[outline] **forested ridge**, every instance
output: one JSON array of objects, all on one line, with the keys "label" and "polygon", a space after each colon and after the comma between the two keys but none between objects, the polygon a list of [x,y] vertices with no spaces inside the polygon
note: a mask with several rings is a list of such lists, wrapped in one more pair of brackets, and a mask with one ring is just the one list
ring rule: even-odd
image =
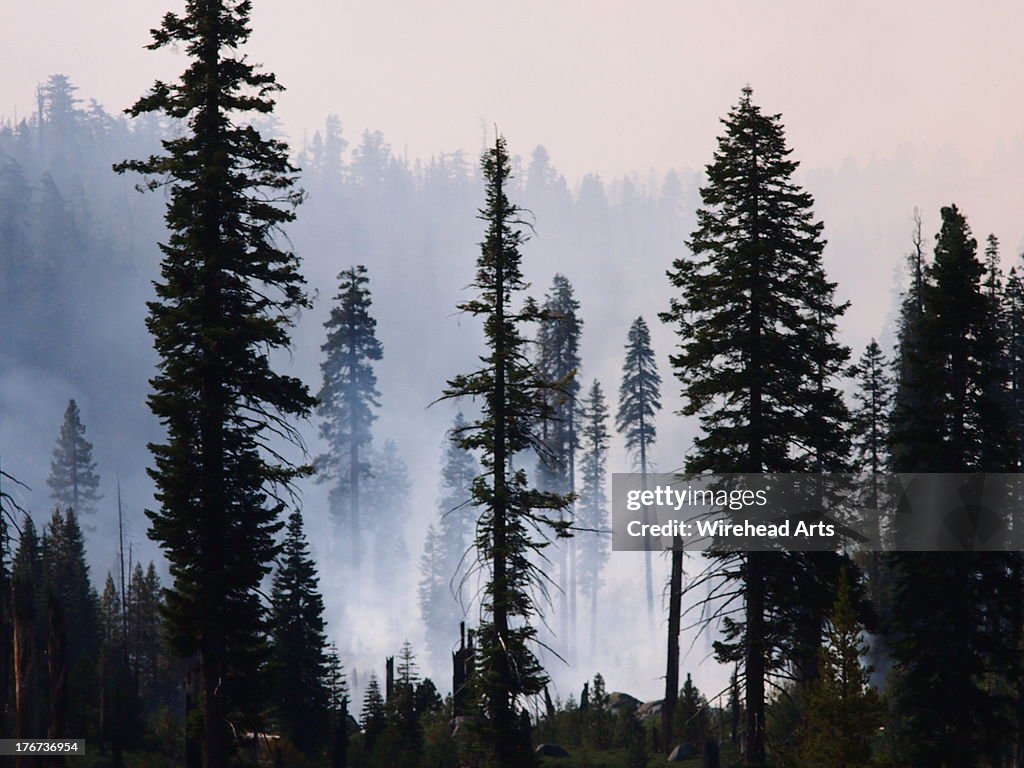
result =
[{"label": "forested ridge", "polygon": [[[410,162],[373,130],[349,137],[337,116],[296,146],[277,127],[275,75],[245,59],[250,3],[191,0],[154,30],[152,47],[180,46],[189,62],[178,80],[157,83],[121,116],[80,98],[70,77],[54,74],[38,87],[36,114],[0,125],[0,393],[7,444],[0,444],[0,738],[85,738],[91,765],[468,766],[704,764],[762,766],[1019,766],[1024,764],[1024,567],[1019,553],[679,552],[641,556],[610,552],[610,473],[663,471],[772,473],[1020,472],[1024,461],[1024,263],[993,234],[976,233],[954,199],[936,211],[908,211],[904,264],[883,336],[856,350],[841,331],[851,308],[828,260],[827,230],[779,116],[746,85],[716,129],[716,147],[703,172],[604,181],[589,174],[571,189],[542,146],[519,156],[497,126],[488,132],[479,158],[462,150]],[[639,655],[657,660],[659,699],[635,700],[630,670]],[[906,533],[899,518],[880,522],[879,536],[897,547]],[[610,691],[601,661],[621,672]]]}]

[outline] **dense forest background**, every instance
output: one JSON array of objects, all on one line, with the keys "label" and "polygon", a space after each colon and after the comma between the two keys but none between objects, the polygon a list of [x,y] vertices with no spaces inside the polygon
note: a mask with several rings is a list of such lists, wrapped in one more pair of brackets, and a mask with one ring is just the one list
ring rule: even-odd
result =
[{"label": "dense forest background", "polygon": [[[332,643],[331,665],[344,665],[346,683],[315,689],[363,703],[361,749],[371,750],[377,720],[399,741],[440,712],[439,692],[419,672],[447,684],[463,618],[473,623],[484,583],[475,571],[457,589],[466,601],[457,612],[441,592],[469,536],[452,514],[476,470],[474,460],[449,442],[448,429],[466,424],[441,394],[459,390],[452,372],[473,368],[483,348],[479,329],[451,309],[466,300],[481,224],[474,212],[495,183],[463,149],[412,161],[371,129],[350,137],[333,115],[293,153],[307,199],[285,239],[302,257],[314,304],[297,314],[293,346],[277,355],[276,365],[321,391],[322,406],[298,431],[309,451],[299,456],[286,439],[273,447],[322,471],[300,487],[304,519],[293,514],[272,586],[274,649]],[[161,184],[145,197],[108,169],[126,157],[146,157],[182,126],[143,117],[128,121],[82,99],[66,75],[53,75],[37,88],[37,113],[0,129],[1,421],[6,509],[30,511],[42,536],[36,551],[30,519],[24,518],[13,570],[68,592],[48,618],[51,699],[69,704],[70,723],[93,723],[118,746],[129,721],[108,707],[124,704],[115,651],[119,641],[142,700],[175,709],[174,679],[184,671],[161,645],[155,616],[162,560],[146,537],[142,511],[154,505],[143,447],[162,438],[145,402],[155,359],[143,321],[157,271],[153,243],[164,242]],[[546,309],[570,325],[543,324],[536,340],[537,364],[550,381],[565,381],[580,410],[553,401],[563,426],[579,418],[581,489],[573,487],[573,432],[545,423],[544,443],[553,462],[529,470],[551,492],[583,490],[578,511],[601,525],[603,472],[637,468],[637,445],[620,405],[612,461],[606,461],[608,411],[601,390],[616,393],[638,342],[668,377],[667,355],[680,349],[656,317],[686,330],[691,312],[709,314],[690,334],[714,329],[714,306],[704,306],[682,245],[709,223],[696,215],[704,175],[692,170],[638,173],[606,183],[591,173],[570,184],[542,146],[508,160],[511,181],[503,190],[519,203],[528,238],[522,270]],[[926,453],[932,442],[897,429],[939,429],[913,421],[921,412],[905,393],[920,397],[928,385],[907,376],[939,360],[944,329],[929,318],[970,317],[980,367],[977,433],[983,463],[1017,444],[987,445],[1002,431],[1003,388],[1016,392],[1017,259],[990,234],[983,268],[959,210],[942,208],[942,234],[932,242],[917,206],[865,223],[851,196],[872,200],[894,168],[884,164],[798,176],[822,200],[813,213],[826,221],[826,269],[838,292],[813,268],[778,284],[784,289],[803,278],[825,331],[859,350],[878,337],[859,366],[858,403],[873,383],[864,378],[901,337],[904,346],[891,442],[923,454],[893,453],[893,467],[974,459]],[[687,602],[715,595],[701,560],[681,561],[657,558],[653,578],[644,557],[605,554],[591,532],[552,550],[552,603],[537,630],[557,706],[547,701],[546,728],[576,713],[575,690],[590,679],[603,698],[605,681],[651,700],[660,686],[663,604],[670,593],[669,636],[678,631],[678,590],[688,584]],[[727,667],[704,664],[713,653],[724,659],[743,629],[727,622],[699,635],[687,621],[681,661],[669,649],[669,691],[674,700],[683,669],[682,710],[722,719],[738,698]],[[329,421],[353,417],[332,401],[328,372],[357,332],[365,345],[362,501],[331,468],[348,448]],[[858,661],[858,627],[845,579],[812,559],[794,558],[772,569],[765,583],[773,600],[791,577],[823,588],[820,611],[834,604],[825,669]],[[861,450],[865,432],[831,389],[793,393],[793,413],[814,413],[811,467],[845,459],[848,438]],[[674,382],[657,391],[658,440],[640,451],[643,470],[701,469],[703,447],[689,452],[696,422],[665,417],[681,408]],[[952,158],[939,152],[933,166],[910,150],[897,156],[895,173],[918,183],[954,178],[960,201],[978,191]],[[326,607],[324,626],[317,610],[301,621],[308,638],[286,636],[287,589],[311,584],[308,538]],[[849,400],[855,373],[845,368],[847,351],[807,339],[815,360],[802,379],[841,376]],[[1016,680],[1016,661],[974,648],[977,623],[964,617],[955,637],[1000,679]],[[708,369],[686,342],[671,364],[691,404]],[[798,678],[819,665],[798,631],[781,646]],[[976,563],[965,570],[1011,595],[1015,567]],[[936,562],[895,560],[895,582],[917,589]],[[894,598],[871,596],[914,634],[926,631],[886,602],[911,597],[898,586]],[[401,648],[397,682],[389,660],[384,711],[377,688],[382,659]],[[52,660],[67,656],[70,698],[62,699]],[[808,713],[826,711],[836,698],[811,685]],[[1009,368],[999,368],[1003,336],[986,337],[983,328],[1005,324]],[[759,119],[747,88],[732,120]],[[986,294],[957,295],[967,273],[984,282]],[[273,118],[253,123],[263,137],[287,138]],[[94,714],[84,697],[98,675],[103,693]],[[758,557],[742,559],[749,602]],[[998,722],[986,721],[982,750],[998,742]],[[361,502],[364,526],[354,537],[346,522]],[[614,744],[628,751],[637,740],[625,725]],[[813,226],[806,247],[815,255],[825,244]],[[1012,599],[992,603],[1015,622]],[[708,711],[692,679],[718,703]],[[997,153],[1001,173],[1019,157]],[[901,685],[920,684],[906,663]],[[747,734],[762,715],[748,706]],[[907,651],[897,641],[891,653],[905,663]],[[306,737],[298,730],[287,734],[300,749]],[[880,653],[878,675],[885,676],[889,657]],[[14,589],[16,649],[20,599]],[[671,709],[665,708],[663,729],[673,729]],[[808,437],[793,422],[795,444]],[[842,317],[846,299],[859,308]],[[659,608],[650,609],[652,582]],[[868,586],[882,590],[878,572]]]},{"label": "dense forest background", "polygon": [[[5,120],[0,135],[0,264],[5,277],[0,305],[0,430],[3,466],[29,487],[11,491],[40,522],[52,511],[47,483],[52,451],[68,399],[76,399],[94,449],[102,497],[84,523],[90,565],[97,584],[115,563],[116,484],[120,482],[128,538],[138,560],[160,562],[141,511],[153,504],[144,448],[160,431],[145,402],[155,357],[143,320],[158,265],[157,243],[163,239],[162,194],[138,195],[133,179],[112,174],[111,163],[152,152],[175,127],[151,118],[127,119],[80,93],[70,77],[54,74],[37,86],[38,110],[28,118]],[[286,229],[314,294],[314,307],[299,318],[292,354],[280,364],[309,383],[318,382],[324,326],[341,269],[366,264],[383,357],[376,367],[382,405],[374,433],[379,447],[392,440],[395,470],[404,476],[405,497],[392,500],[389,525],[402,526],[404,565],[383,581],[380,571],[354,595],[332,563],[326,486],[310,481],[301,487],[306,523],[322,575],[329,622],[350,669],[370,671],[406,638],[422,648],[426,635],[417,617],[418,565],[427,529],[438,518],[439,468],[455,406],[432,403],[447,375],[472,363],[480,349],[479,331],[452,309],[464,298],[481,232],[476,213],[483,191],[476,150],[466,149],[412,159],[393,149],[379,131],[350,129],[335,115],[291,145],[307,197],[296,222]],[[653,315],[667,306],[671,290],[663,275],[693,228],[701,174],[695,169],[648,171],[610,180],[591,174],[567,180],[543,146],[514,155],[510,194],[529,212],[535,229],[524,251],[524,270],[540,299],[557,271],[572,280],[584,325],[581,339],[582,381],[597,378],[611,394],[617,390],[627,329],[636,315],[647,315],[657,359],[664,361],[674,344],[671,333]],[[826,222],[825,264],[851,308],[840,324],[840,337],[856,350],[874,336],[891,350],[905,255],[912,250],[913,209],[922,204],[925,235],[939,224],[934,213],[946,190],[981,206],[975,221],[1000,223],[1006,254],[1024,249],[1019,224],[1007,224],[1013,197],[1004,181],[1024,165],[1024,143],[997,148],[988,160],[967,160],[948,150],[907,147],[863,166],[850,161],[830,169],[802,169],[797,175],[816,196],[816,213]],[[602,644],[594,658],[575,658],[573,668],[553,659],[549,667],[556,685],[571,690],[595,670],[641,694],[659,691],[661,630],[650,632],[642,603],[633,598],[644,586],[640,557],[620,553],[609,561],[602,600],[616,617],[616,644]],[[665,471],[679,467],[694,432],[690,421],[663,415],[653,466]],[[688,655],[701,688],[718,692],[727,684],[727,672],[695,663],[709,654],[712,635],[704,635]],[[609,471],[633,469],[620,435],[613,433]],[[320,449],[315,420],[301,427],[312,456]],[[421,660],[426,671],[444,680],[449,670],[434,657]],[[680,407],[674,384],[662,392],[666,415]],[[656,584],[664,584],[669,564],[655,556]],[[284,135],[274,120],[260,125],[266,135]]]}]

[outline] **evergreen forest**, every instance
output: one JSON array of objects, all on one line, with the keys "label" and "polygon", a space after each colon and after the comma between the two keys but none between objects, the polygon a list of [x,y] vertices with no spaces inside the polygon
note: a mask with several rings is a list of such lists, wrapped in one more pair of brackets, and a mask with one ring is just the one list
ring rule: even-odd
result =
[{"label": "evergreen forest", "polygon": [[701,168],[566,179],[544,146],[522,147],[498,125],[486,125],[478,151],[453,150],[414,160],[371,128],[353,133],[335,114],[301,137],[286,133],[275,111],[284,89],[271,60],[252,60],[253,0],[183,0],[154,21],[148,48],[175,52],[178,69],[116,111],[85,96],[67,73],[39,82],[31,115],[0,115],[0,743],[84,740],[82,751],[53,755],[0,754],[0,766],[364,768],[640,768],[672,762],[707,768],[1024,768],[1024,556],[1019,552],[936,552],[902,549],[899,518],[878,524],[892,551],[612,551],[612,476],[667,473],[832,474],[1024,473],[1024,253],[973,225],[956,195],[932,211],[905,200],[901,249],[877,256],[896,268],[864,307],[844,284],[868,265],[865,242],[833,246],[821,205],[838,179],[804,172],[783,116],[750,84],[737,83],[725,113],[701,116],[710,150]]}]

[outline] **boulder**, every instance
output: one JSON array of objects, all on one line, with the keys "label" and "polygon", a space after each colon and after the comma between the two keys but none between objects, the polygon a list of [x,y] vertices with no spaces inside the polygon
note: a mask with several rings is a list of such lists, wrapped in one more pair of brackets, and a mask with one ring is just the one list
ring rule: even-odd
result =
[{"label": "boulder", "polygon": [[682,762],[697,757],[697,751],[690,743],[683,743],[676,746],[670,754],[668,758],[668,762]]},{"label": "boulder", "polygon": [[638,707],[636,711],[637,715],[640,719],[646,719],[659,716],[662,710],[663,700],[657,700],[655,701],[645,702]]},{"label": "boulder", "polygon": [[568,752],[561,746],[557,744],[552,744],[547,743],[536,746],[535,753],[541,756],[556,758],[569,758],[570,756]]},{"label": "boulder", "polygon": [[614,713],[626,710],[636,710],[643,702],[628,694],[620,692],[613,692],[608,695],[607,704],[607,709]]}]

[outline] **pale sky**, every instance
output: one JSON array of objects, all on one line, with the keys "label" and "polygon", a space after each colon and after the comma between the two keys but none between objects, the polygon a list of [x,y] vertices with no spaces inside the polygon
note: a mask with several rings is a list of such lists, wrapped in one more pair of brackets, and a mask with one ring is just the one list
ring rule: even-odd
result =
[{"label": "pale sky", "polygon": [[[304,130],[312,132],[329,112],[338,113],[350,138],[366,127],[381,129],[395,150],[420,158],[442,150],[479,149],[482,126],[497,123],[515,151],[525,155],[538,143],[546,144],[557,167],[572,180],[588,170],[612,177],[636,169],[702,166],[709,160],[721,118],[748,81],[764,108],[783,113],[792,146],[808,167],[836,167],[849,158],[862,162],[889,155],[906,143],[955,152],[970,164],[988,161],[996,144],[1020,141],[1024,112],[1024,4],[1017,2],[864,2],[653,0],[523,0],[514,4],[480,0],[372,0],[255,0],[251,56],[275,72],[289,91],[281,97],[279,114],[297,144]],[[143,51],[149,30],[166,10],[183,8],[183,0],[49,0],[37,4],[1,0],[6,31],[0,57],[6,77],[0,79],[0,116],[26,115],[34,108],[33,87],[54,71],[69,74],[85,98],[95,98],[112,110],[125,107],[158,77],[171,77],[185,65],[184,56]]]}]

